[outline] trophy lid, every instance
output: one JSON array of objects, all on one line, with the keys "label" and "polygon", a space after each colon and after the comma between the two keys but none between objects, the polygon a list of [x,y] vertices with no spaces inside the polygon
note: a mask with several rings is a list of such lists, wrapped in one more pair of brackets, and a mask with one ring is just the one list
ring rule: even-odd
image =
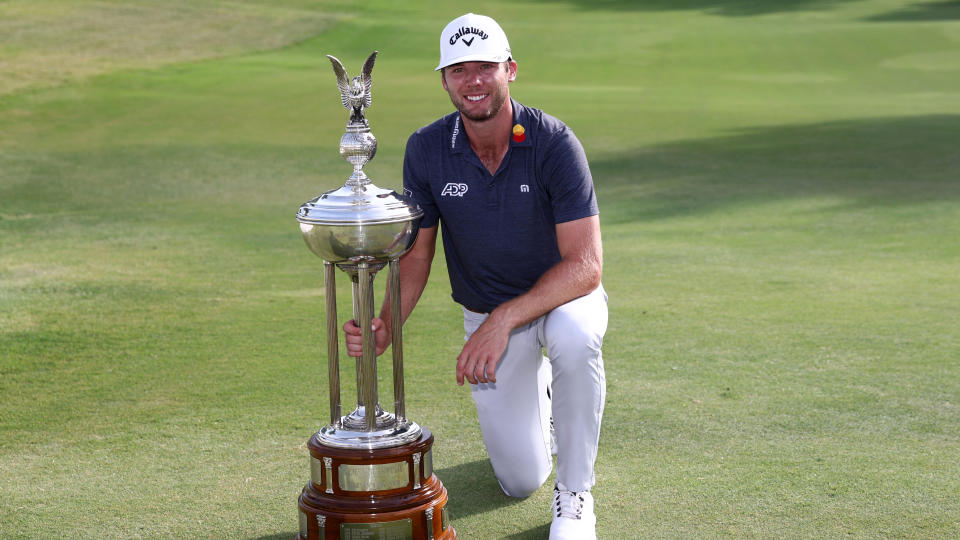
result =
[{"label": "trophy lid", "polygon": [[423,211],[407,197],[390,190],[378,188],[371,183],[363,185],[345,185],[337,189],[326,192],[302,205],[297,214],[297,219],[300,223],[324,225],[355,225],[408,222],[422,217]]}]

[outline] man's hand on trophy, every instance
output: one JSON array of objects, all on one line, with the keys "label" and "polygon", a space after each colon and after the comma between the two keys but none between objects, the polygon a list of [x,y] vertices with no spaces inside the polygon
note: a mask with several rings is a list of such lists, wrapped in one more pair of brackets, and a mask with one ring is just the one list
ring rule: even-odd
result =
[{"label": "man's hand on trophy", "polygon": [[[358,357],[362,356],[362,329],[358,326],[354,320],[349,320],[343,326],[347,348],[347,354],[352,357]],[[392,337],[382,319],[378,318],[372,318],[372,325],[376,346],[376,356],[381,355],[391,343]]]}]

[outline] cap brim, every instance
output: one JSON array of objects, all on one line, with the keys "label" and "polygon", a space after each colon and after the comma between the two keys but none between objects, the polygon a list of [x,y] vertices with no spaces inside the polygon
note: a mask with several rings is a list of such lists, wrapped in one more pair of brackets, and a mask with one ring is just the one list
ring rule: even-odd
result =
[{"label": "cap brim", "polygon": [[445,63],[442,63],[435,68],[435,72],[451,65],[465,62],[478,61],[494,62],[499,63],[509,60],[512,56],[508,55],[498,55],[490,56],[489,54],[482,54],[467,55],[459,57]]}]

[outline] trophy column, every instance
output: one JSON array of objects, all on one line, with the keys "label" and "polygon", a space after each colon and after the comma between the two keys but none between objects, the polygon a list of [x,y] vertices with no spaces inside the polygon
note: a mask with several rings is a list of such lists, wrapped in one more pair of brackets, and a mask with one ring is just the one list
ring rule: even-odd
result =
[{"label": "trophy column", "polygon": [[[414,244],[423,212],[417,205],[393,191],[375,187],[361,169],[375,155],[376,143],[363,112],[370,105],[371,75],[376,51],[365,62],[361,75],[351,81],[339,60],[329,57],[336,73],[343,104],[352,113],[340,142],[340,154],[355,167],[350,179],[339,189],[328,191],[300,206],[297,217],[305,244],[324,261],[330,422],[313,435],[308,442],[311,478],[298,500],[299,526],[298,540],[434,540],[448,540],[457,538],[446,511],[447,491],[433,472],[432,433],[406,418],[403,377],[402,326],[400,310],[399,257]],[[353,285],[353,316],[362,330],[362,356],[357,359],[357,409],[342,417],[336,293],[336,268],[348,274]],[[394,412],[385,411],[379,404],[375,339],[371,327],[375,307],[373,285],[377,272],[388,266],[391,305]]]}]

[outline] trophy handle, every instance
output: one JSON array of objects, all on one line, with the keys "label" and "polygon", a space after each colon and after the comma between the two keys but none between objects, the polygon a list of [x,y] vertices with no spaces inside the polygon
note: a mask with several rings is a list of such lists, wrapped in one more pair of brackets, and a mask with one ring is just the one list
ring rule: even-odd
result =
[{"label": "trophy handle", "polygon": [[328,261],[324,261],[327,333],[330,410],[331,425],[339,427],[341,423],[341,413],[338,338],[339,334],[338,329],[335,278],[335,265]]},{"label": "trophy handle", "polygon": [[405,410],[402,340],[401,299],[399,273],[399,259],[390,259],[389,268],[388,276],[390,289],[392,337],[393,371],[394,393],[394,412],[398,422],[402,423],[406,421]]}]

